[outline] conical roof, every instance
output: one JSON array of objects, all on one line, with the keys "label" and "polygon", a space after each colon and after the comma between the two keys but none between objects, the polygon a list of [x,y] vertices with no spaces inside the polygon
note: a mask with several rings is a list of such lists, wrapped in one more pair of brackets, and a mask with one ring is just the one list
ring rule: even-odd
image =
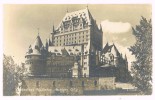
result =
[{"label": "conical roof", "polygon": [[43,45],[43,44],[39,35],[38,35],[36,39],[31,48],[32,50],[31,51],[33,52],[29,53],[27,54],[29,55],[41,55],[41,49]]},{"label": "conical roof", "polygon": [[39,48],[40,48],[44,45],[43,44],[39,35],[38,35],[32,47],[33,48],[35,48],[37,46]]}]

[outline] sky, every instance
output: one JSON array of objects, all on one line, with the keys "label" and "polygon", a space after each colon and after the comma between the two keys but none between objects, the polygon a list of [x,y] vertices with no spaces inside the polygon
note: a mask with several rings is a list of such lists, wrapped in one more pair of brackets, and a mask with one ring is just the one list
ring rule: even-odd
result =
[{"label": "sky", "polygon": [[[28,4],[5,4],[3,7],[4,12],[3,16],[4,20],[3,26],[4,24],[3,44],[3,48],[4,54],[9,55],[10,55],[14,58],[15,62],[19,64],[25,60],[24,57],[27,51],[30,44],[33,44],[37,36],[38,32],[38,28],[39,28],[39,32],[43,43],[45,44],[46,39],[49,38],[49,35],[52,30],[52,28],[53,24],[56,28],[60,22],[67,12],[72,12],[78,10],[85,9],[87,5],[86,4],[78,5],[71,5],[63,4],[59,5],[53,4],[36,4],[32,5]],[[133,45],[134,45],[135,41],[135,37],[132,33],[132,27],[134,27],[139,24],[141,17],[142,16],[149,20],[151,18],[152,14],[152,9],[151,5],[137,4],[139,5],[133,4],[130,5],[128,4],[121,5],[117,4],[90,4],[89,3],[88,8],[93,17],[97,22],[98,26],[100,24],[102,25],[103,33],[103,47],[108,41],[109,45],[114,43],[118,49],[123,55],[123,57],[126,53],[129,63],[129,67],[131,64],[131,62],[135,60],[134,56],[129,52],[128,48]]]}]

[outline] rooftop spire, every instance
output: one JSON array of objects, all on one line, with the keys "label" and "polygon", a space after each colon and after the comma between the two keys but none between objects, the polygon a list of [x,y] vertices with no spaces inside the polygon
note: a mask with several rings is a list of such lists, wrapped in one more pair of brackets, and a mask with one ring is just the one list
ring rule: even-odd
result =
[{"label": "rooftop spire", "polygon": [[66,11],[68,14],[68,7]]},{"label": "rooftop spire", "polygon": [[125,53],[125,59],[127,62],[127,57]]},{"label": "rooftop spire", "polygon": [[100,29],[102,32],[102,25],[100,23]]},{"label": "rooftop spire", "polygon": [[86,6],[87,10],[88,8],[88,3]]},{"label": "rooftop spire", "polygon": [[52,33],[54,33],[55,29],[54,30],[54,25],[53,23]]},{"label": "rooftop spire", "polygon": [[39,35],[39,27],[38,29],[38,37]]},{"label": "rooftop spire", "polygon": [[112,40],[113,45],[115,45],[113,39]]}]

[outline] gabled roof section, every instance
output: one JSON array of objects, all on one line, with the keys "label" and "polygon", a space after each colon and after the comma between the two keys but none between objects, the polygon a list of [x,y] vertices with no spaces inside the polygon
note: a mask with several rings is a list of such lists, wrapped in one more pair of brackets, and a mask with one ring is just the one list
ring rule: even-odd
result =
[{"label": "gabled roof section", "polygon": [[92,24],[91,21],[93,18],[91,14],[88,9],[87,7],[86,9],[84,9],[72,12],[68,13],[66,13],[66,14],[63,18],[59,25],[56,29],[56,30],[60,28],[59,27],[64,23],[62,22],[69,21],[70,21],[75,18],[80,18],[78,19],[83,18],[81,19],[87,23],[89,24],[87,25],[91,25]]},{"label": "gabled roof section", "polygon": [[103,47],[102,53],[104,53],[104,54],[108,52],[109,49],[111,52],[111,48],[114,46],[112,45],[109,46],[108,41],[107,43],[104,48]]},{"label": "gabled roof section", "polygon": [[119,51],[118,50],[115,45],[114,43],[112,49],[111,47],[111,52],[115,57],[119,57],[120,55]]},{"label": "gabled roof section", "polygon": [[116,57],[120,56],[120,54],[118,50],[115,45],[116,44],[110,45],[108,43],[107,41],[107,43],[103,49],[102,52],[103,53],[105,54],[106,53],[109,51]]},{"label": "gabled roof section", "polygon": [[69,55],[66,49],[64,48],[65,49],[61,49],[62,55],[68,56]]},{"label": "gabled roof section", "polygon": [[104,47],[102,52],[105,53],[108,51],[109,47],[108,41],[105,46],[106,47]]}]

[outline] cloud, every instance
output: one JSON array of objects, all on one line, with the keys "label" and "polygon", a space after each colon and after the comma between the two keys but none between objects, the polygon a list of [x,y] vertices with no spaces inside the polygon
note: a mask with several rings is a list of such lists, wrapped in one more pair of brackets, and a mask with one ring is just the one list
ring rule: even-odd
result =
[{"label": "cloud", "polygon": [[126,23],[120,22],[110,22],[109,20],[105,20],[101,22],[102,28],[104,33],[109,33],[113,34],[116,33],[116,34],[128,32],[131,28],[131,24],[127,22]]},{"label": "cloud", "polygon": [[123,42],[127,41],[127,38],[124,38],[120,41],[124,41]]}]

